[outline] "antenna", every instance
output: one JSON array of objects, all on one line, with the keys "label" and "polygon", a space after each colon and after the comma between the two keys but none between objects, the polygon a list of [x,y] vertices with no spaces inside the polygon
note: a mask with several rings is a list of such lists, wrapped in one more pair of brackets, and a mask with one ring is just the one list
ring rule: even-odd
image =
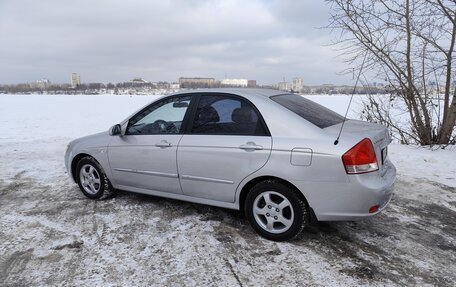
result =
[{"label": "antenna", "polygon": [[342,124],[337,137],[335,141],[334,140],[334,145],[336,145],[339,143],[339,139],[341,135],[347,116],[350,106],[352,102],[353,96],[355,92],[357,86],[367,57],[367,50],[366,52],[357,77],[356,80],[355,85],[352,92],[349,103],[346,110]]}]

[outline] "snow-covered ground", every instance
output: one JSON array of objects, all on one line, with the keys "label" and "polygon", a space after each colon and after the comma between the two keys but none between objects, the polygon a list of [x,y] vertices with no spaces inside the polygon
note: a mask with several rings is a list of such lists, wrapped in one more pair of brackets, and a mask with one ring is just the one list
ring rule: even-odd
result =
[{"label": "snow-covered ground", "polygon": [[[456,148],[432,150],[420,147],[391,144],[389,153],[398,170],[398,178],[394,197],[389,207],[377,218],[358,222],[338,223],[323,223],[308,229],[300,239],[285,243],[270,242],[257,236],[239,212],[147,196],[121,192],[116,197],[102,201],[92,201],[85,198],[66,175],[63,163],[63,155],[67,144],[71,139],[107,129],[155,98],[157,96],[76,96],[0,95],[0,285],[152,285],[300,285],[413,285],[446,286],[455,285],[456,278]],[[344,115],[349,96],[307,96]],[[356,118],[360,100],[355,97],[349,117]]]}]

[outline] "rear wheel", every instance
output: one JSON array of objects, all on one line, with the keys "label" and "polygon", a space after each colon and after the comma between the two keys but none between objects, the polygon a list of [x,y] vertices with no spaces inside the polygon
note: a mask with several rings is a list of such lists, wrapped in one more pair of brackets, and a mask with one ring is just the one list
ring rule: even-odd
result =
[{"label": "rear wheel", "polygon": [[296,189],[275,180],[267,180],[257,184],[251,189],[246,198],[245,207],[245,214],[253,228],[262,236],[268,239],[276,241],[283,241],[291,239],[300,233],[309,222],[309,214],[307,204],[302,196]]},{"label": "rear wheel", "polygon": [[76,175],[79,187],[83,194],[89,198],[93,199],[97,199],[109,197],[112,193],[113,189],[103,170],[101,166],[94,158],[88,156],[81,159],[78,163],[76,169],[77,174]]}]

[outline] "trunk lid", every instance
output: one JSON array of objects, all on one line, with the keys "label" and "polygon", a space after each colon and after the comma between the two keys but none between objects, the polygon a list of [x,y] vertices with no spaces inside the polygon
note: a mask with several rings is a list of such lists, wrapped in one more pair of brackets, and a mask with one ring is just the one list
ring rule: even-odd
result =
[{"label": "trunk lid", "polygon": [[[383,174],[388,152],[386,147],[392,142],[387,128],[383,125],[357,120],[346,120],[339,140],[341,144],[347,143],[350,146],[347,150],[365,138],[369,138],[373,144],[379,166],[379,169]],[[341,127],[342,123],[322,129],[335,138],[336,139]]]}]

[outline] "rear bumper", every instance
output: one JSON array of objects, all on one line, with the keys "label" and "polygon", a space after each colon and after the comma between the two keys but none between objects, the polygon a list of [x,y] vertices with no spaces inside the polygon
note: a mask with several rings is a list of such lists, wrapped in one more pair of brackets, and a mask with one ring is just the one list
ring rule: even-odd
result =
[{"label": "rear bumper", "polygon": [[[363,210],[359,210],[359,208],[353,208],[351,205],[344,209],[340,210],[336,212],[322,212],[316,213],[317,220],[322,221],[350,221],[361,220],[367,218],[373,217],[377,215],[383,211],[388,205],[393,197],[393,193],[394,185],[389,187],[382,190],[376,193],[381,193],[384,195],[373,195],[371,200],[358,200],[357,198],[353,198],[354,201],[359,203],[357,204],[363,208]],[[368,208],[376,205],[380,206],[377,211],[369,214]],[[343,204],[341,207],[344,208]]]},{"label": "rear bumper", "polygon": [[[388,162],[384,170],[372,173],[356,175],[349,175],[347,182],[299,182],[295,183],[305,196],[313,210],[318,221],[345,221],[358,220],[375,216],[384,210],[388,205],[392,198],[396,176],[396,169],[392,163]],[[380,206],[376,212],[369,213],[369,209],[376,205]]]}]

